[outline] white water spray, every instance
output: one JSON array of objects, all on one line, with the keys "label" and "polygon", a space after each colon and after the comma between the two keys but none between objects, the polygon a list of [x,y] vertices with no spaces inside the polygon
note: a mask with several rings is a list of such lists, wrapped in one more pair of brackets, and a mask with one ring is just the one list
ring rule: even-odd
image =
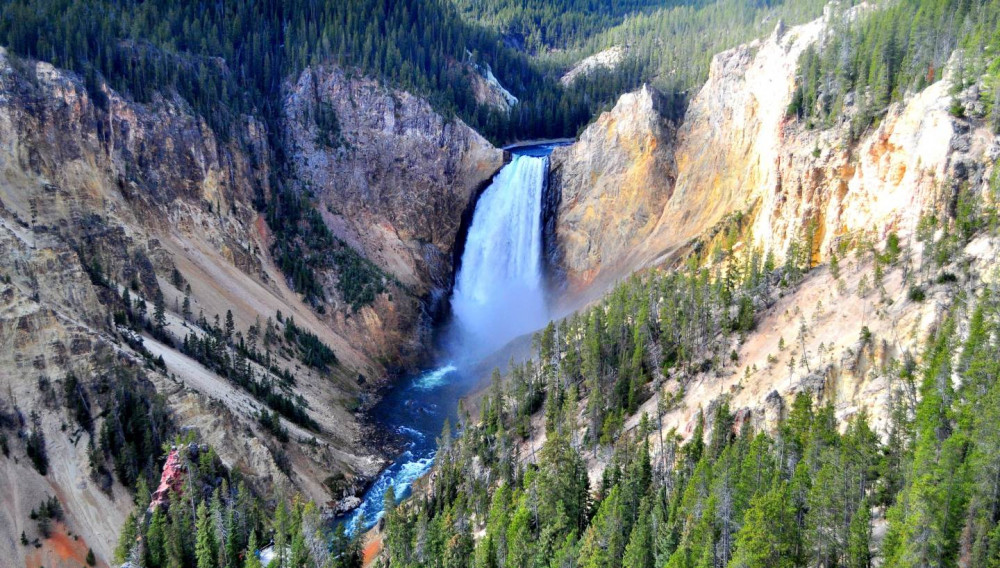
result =
[{"label": "white water spray", "polygon": [[501,346],[518,335],[531,332],[545,324],[549,318],[545,304],[542,268],[542,203],[544,184],[548,169],[548,158],[514,154],[512,161],[502,168],[480,198],[475,208],[453,294],[452,305],[460,344],[456,346],[465,355],[483,355]]}]

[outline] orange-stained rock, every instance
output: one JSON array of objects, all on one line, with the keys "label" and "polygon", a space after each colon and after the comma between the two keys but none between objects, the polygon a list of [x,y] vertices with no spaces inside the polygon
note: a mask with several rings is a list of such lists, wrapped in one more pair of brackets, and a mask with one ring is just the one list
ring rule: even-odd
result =
[{"label": "orange-stained rock", "polygon": [[161,506],[169,503],[169,496],[170,492],[181,493],[183,482],[183,478],[186,468],[181,462],[180,454],[178,449],[174,448],[171,451],[164,465],[159,485],[152,495],[152,499],[148,509],[152,511]]}]

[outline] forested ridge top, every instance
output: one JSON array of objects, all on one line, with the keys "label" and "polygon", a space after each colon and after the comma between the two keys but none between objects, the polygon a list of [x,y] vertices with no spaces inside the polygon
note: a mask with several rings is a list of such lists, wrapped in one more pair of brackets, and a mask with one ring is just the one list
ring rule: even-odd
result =
[{"label": "forested ridge top", "polygon": [[[79,72],[96,93],[100,80],[142,102],[158,92],[175,90],[224,137],[239,126],[241,114],[258,114],[269,124],[272,136],[281,137],[276,120],[282,86],[307,66],[331,61],[427,98],[440,112],[456,115],[495,142],[572,135],[621,94],[647,82],[667,93],[689,93],[705,80],[713,54],[770,32],[780,19],[790,26],[820,15],[826,1],[787,2],[779,0],[630,0],[625,2],[477,0],[418,0],[321,2],[317,0],[223,2],[217,3],[117,0],[14,0],[0,7],[0,43],[15,53]],[[948,58],[957,46],[970,52],[961,71],[971,77],[978,70],[993,72],[988,54],[996,35],[996,3],[972,0],[907,0],[839,24],[822,59],[814,49],[803,63],[804,87],[791,112],[825,121],[838,112],[848,91],[874,86],[873,116],[889,101],[939,78]],[[471,77],[486,67],[521,101],[510,111],[491,107],[476,99]],[[615,68],[595,70],[565,88],[557,80],[569,67],[587,56],[618,45],[628,54]],[[834,3],[835,10],[846,10],[856,2]],[[678,115],[683,108],[684,96],[673,102]],[[899,24],[909,14],[912,26]]]},{"label": "forested ridge top", "polygon": [[[767,22],[779,16],[801,21],[816,16],[824,2],[740,2],[733,0],[681,2],[643,0],[621,3],[565,1],[557,5],[535,1],[523,3],[420,0],[322,2],[315,0],[222,2],[218,3],[117,0],[15,0],[0,8],[0,42],[16,54],[43,60],[81,73],[95,92],[101,80],[143,102],[157,91],[175,90],[222,134],[229,134],[244,113],[260,114],[274,131],[282,84],[308,65],[330,62],[386,80],[389,84],[428,98],[440,111],[457,115],[496,142],[572,135],[619,94],[668,75],[684,78],[660,82],[671,89],[688,89],[705,78],[710,54],[769,31]],[[570,89],[560,86],[557,79],[570,64],[602,46],[624,42],[632,46],[633,57],[616,71],[598,73]],[[472,64],[488,64],[501,83],[521,101],[510,113],[480,104],[473,94],[469,74],[478,72]],[[520,36],[544,38],[533,48],[511,39]]]},{"label": "forested ridge top", "polygon": [[[950,112],[957,117],[984,118],[994,131],[1000,131],[1000,61],[996,56],[1000,47],[1000,3],[988,0],[902,0],[858,17],[837,19],[823,45],[811,47],[802,55],[798,87],[787,114],[803,121],[808,128],[828,128],[845,119],[850,121],[850,139],[857,140],[865,130],[884,115],[889,105],[942,79],[951,64],[952,81],[949,92],[957,97]],[[960,93],[970,87],[976,90],[978,104],[966,109],[957,98]]]}]

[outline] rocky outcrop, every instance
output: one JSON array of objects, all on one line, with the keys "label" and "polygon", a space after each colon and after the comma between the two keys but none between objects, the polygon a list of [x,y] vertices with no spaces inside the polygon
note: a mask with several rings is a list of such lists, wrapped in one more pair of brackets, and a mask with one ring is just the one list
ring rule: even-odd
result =
[{"label": "rocky outcrop", "polygon": [[828,129],[812,129],[786,117],[786,108],[793,94],[799,56],[806,47],[823,41],[832,13],[819,20],[785,31],[780,25],[768,40],[716,55],[709,81],[691,105],[678,136],[678,177],[674,194],[648,244],[646,259],[655,258],[735,210],[752,216],[748,245],[772,252],[779,260],[809,225],[813,227],[814,263],[827,259],[839,239],[874,230],[881,237],[894,230],[904,238],[913,233],[920,217],[939,198],[943,184],[967,181],[980,185],[997,143],[985,127],[949,114],[951,81],[949,76],[890,108],[883,119],[857,142],[850,143],[849,122],[855,108],[849,103],[841,122]]},{"label": "rocky outcrop", "polygon": [[713,58],[708,81],[690,103],[678,132],[676,152],[677,176],[672,198],[660,215],[657,225],[645,247],[643,260],[649,260],[673,249],[709,228],[729,213],[750,208],[758,193],[780,191],[780,178],[777,171],[778,157],[784,145],[781,134],[785,121],[785,113],[793,92],[799,56],[810,45],[818,40],[827,25],[823,19],[787,31],[779,22],[770,38],[722,52]]},{"label": "rocky outcrop", "polygon": [[166,506],[169,504],[170,492],[181,494],[186,470],[186,465],[181,463],[180,452],[175,446],[171,450],[164,464],[159,484],[153,494],[148,509],[152,511],[162,506]]},{"label": "rocky outcrop", "polygon": [[473,95],[478,103],[500,111],[508,112],[520,101],[504,87],[494,75],[490,66],[486,63],[470,65],[473,71],[470,76]]},{"label": "rocky outcrop", "polygon": [[587,128],[573,145],[556,148],[551,155],[549,193],[558,201],[554,237],[547,247],[551,263],[566,272],[572,290],[592,283],[599,272],[620,274],[622,269],[628,269],[625,258],[650,234],[669,199],[674,185],[674,127],[658,112],[659,94],[645,86],[639,91],[622,96],[611,111],[602,114],[594,124]]},{"label": "rocky outcrop", "polygon": [[[452,253],[465,211],[472,206],[478,188],[503,165],[503,153],[458,119],[446,119],[433,111],[426,101],[404,92],[389,90],[373,80],[350,76],[339,68],[307,68],[288,89],[284,106],[296,176],[303,189],[316,196],[328,225],[344,240],[398,280],[413,301],[406,304],[396,301],[393,326],[399,334],[384,338],[389,344],[380,350],[385,354],[402,351],[418,352],[427,323],[421,311],[422,301],[443,298],[452,278]],[[386,327],[385,313],[369,309],[362,317],[371,329]]]},{"label": "rocky outcrop", "polygon": [[560,83],[565,87],[570,87],[578,79],[586,76],[595,71],[602,69],[614,69],[624,60],[628,52],[627,48],[623,46],[614,46],[582,59],[563,75],[560,79]]},{"label": "rocky outcrop", "polygon": [[748,199],[758,207],[751,209],[755,216],[751,229],[754,244],[781,255],[794,240],[801,240],[804,228],[811,224],[816,228],[813,255],[815,263],[827,259],[839,241],[874,231],[873,237],[879,240],[894,231],[904,240],[914,236],[921,217],[936,204],[953,199],[962,183],[976,190],[986,186],[986,175],[1000,151],[1000,143],[984,125],[953,116],[949,111],[952,101],[950,76],[891,108],[884,120],[853,147],[843,144],[848,127],[846,122],[826,131],[813,132],[796,123],[782,130],[783,144],[775,159],[775,186],[770,190],[763,188]]}]

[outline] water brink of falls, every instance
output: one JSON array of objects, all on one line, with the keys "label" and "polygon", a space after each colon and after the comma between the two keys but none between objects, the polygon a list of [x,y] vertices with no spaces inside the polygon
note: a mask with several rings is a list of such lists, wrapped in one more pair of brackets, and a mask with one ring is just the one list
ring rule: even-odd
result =
[{"label": "water brink of falls", "polygon": [[456,344],[452,347],[465,356],[483,355],[499,347],[516,336],[533,331],[547,323],[548,316],[545,304],[542,259],[542,199],[548,168],[548,157],[515,154],[511,162],[500,171],[478,201],[467,237],[452,298]]}]

